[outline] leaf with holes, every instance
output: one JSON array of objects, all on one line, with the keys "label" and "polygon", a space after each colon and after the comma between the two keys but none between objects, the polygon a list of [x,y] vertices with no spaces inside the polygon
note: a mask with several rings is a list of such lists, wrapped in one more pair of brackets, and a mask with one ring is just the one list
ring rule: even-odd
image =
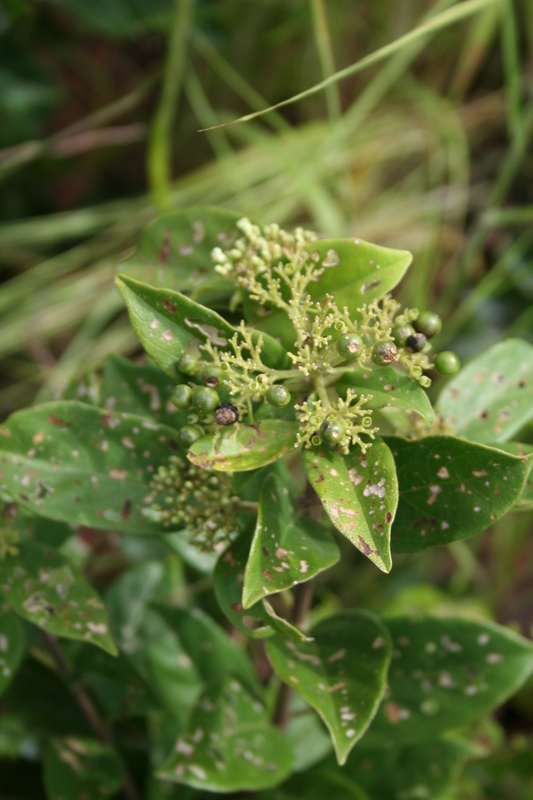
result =
[{"label": "leaf with holes", "polygon": [[267,596],[308,580],[321,571],[328,568],[338,561],[340,555],[337,547],[327,530],[311,519],[294,520],[295,515],[288,494],[275,475],[270,475],[265,481],[261,490],[257,522],[249,556],[245,571],[242,602],[245,609]]},{"label": "leaf with holes", "polygon": [[344,393],[348,388],[355,389],[360,393],[372,396],[364,405],[370,409],[398,409],[417,412],[430,426],[434,417],[433,409],[426,393],[420,385],[406,375],[391,367],[384,367],[377,369],[366,369],[358,367],[344,374],[341,379],[336,385],[336,389]]},{"label": "leaf with holes", "polygon": [[214,292],[226,296],[234,291],[234,284],[224,279],[214,271],[211,255],[212,248],[230,246],[238,232],[235,225],[242,215],[226,209],[207,206],[194,206],[161,215],[144,229],[137,252],[120,264],[120,271],[127,276],[151,285],[180,291],[209,292],[211,297]]},{"label": "leaf with holes", "polygon": [[395,552],[414,552],[469,537],[485,529],[509,510],[521,495],[529,469],[523,459],[506,454],[499,450],[448,436],[433,436],[418,440],[410,441],[396,437],[386,437],[396,463],[400,492],[400,499],[393,530],[392,543]]},{"label": "leaf with holes", "polygon": [[456,729],[494,710],[519,689],[533,672],[533,644],[505,627],[486,621],[476,621],[463,618],[411,617],[398,617],[384,620],[393,640],[393,657],[388,679],[389,692],[364,740],[364,745],[379,747],[402,746],[434,739],[448,730]]},{"label": "leaf with holes", "polygon": [[99,800],[117,795],[124,776],[123,766],[117,753],[113,748],[90,739],[81,739],[70,737],[68,739],[54,740],[47,746],[44,755],[44,782],[48,800],[68,800],[76,798],[87,800]]},{"label": "leaf with holes", "polygon": [[439,396],[436,411],[450,420],[456,433],[473,441],[489,444],[507,441],[533,418],[533,404],[531,400],[533,385],[533,346],[519,339],[508,339],[495,345],[467,365],[448,383]]},{"label": "leaf with holes", "polygon": [[14,614],[7,612],[0,614],[0,697],[6,689],[16,673],[24,656],[26,647],[24,633],[21,623]]},{"label": "leaf with holes", "polygon": [[343,764],[352,748],[365,732],[375,714],[386,688],[386,679],[391,653],[391,646],[387,630],[380,620],[367,612],[345,611],[329,617],[318,624],[309,633],[311,640],[298,642],[279,635],[267,640],[267,653],[273,667],[283,680],[303,696],[305,700],[317,710],[329,729],[339,764]]},{"label": "leaf with holes", "polygon": [[365,454],[353,450],[347,455],[340,454],[336,450],[314,448],[304,451],[304,461],[309,481],[317,493],[329,517],[337,529],[383,571],[389,572],[391,568],[390,541],[390,532],[398,501],[398,489],[394,459],[387,445],[377,437]]},{"label": "leaf with holes", "polygon": [[0,561],[0,593],[13,611],[49,633],[67,638],[82,640],[98,646],[112,654],[116,654],[116,648],[109,632],[106,610],[101,598],[79,573],[58,553],[41,545],[29,541],[18,545],[18,555],[9,555]]},{"label": "leaf with holes", "polygon": [[154,474],[160,465],[165,465],[178,448],[175,430],[137,416],[107,411],[74,401],[59,401],[14,413],[0,429],[0,487],[24,508],[38,515],[61,521],[133,533],[154,533],[163,531],[162,526],[143,513],[143,507],[149,512],[150,500],[149,487]]},{"label": "leaf with holes", "polygon": [[188,422],[188,414],[178,409],[169,401],[176,384],[155,364],[141,364],[125,359],[118,355],[113,354],[106,359],[101,387],[101,406],[110,412],[134,414],[179,429]]},{"label": "leaf with holes", "polygon": [[246,471],[262,467],[276,460],[292,450],[296,444],[298,424],[282,420],[265,420],[254,424],[239,424],[221,429],[215,433],[198,439],[189,449],[188,457],[192,463],[205,469],[214,469],[220,471]]},{"label": "leaf with holes", "polygon": [[[134,280],[124,275],[119,275],[116,279],[116,283],[125,301],[132,325],[144,349],[163,370],[173,379],[178,379],[180,375],[177,366],[180,357],[186,349],[196,347],[207,341],[222,349],[226,349],[230,340],[237,330],[217,313],[181,294],[172,290],[156,288]],[[276,340],[269,336],[252,330],[252,339],[256,345],[262,339],[261,358],[266,365],[273,368],[286,368],[290,365],[285,350]]]},{"label": "leaf with holes", "polygon": [[165,764],[158,771],[159,777],[208,791],[224,792],[249,791],[264,789],[281,783],[290,773],[293,763],[293,756],[289,741],[281,731],[270,723],[268,713],[262,703],[251,695],[234,679],[209,687],[194,707],[185,732],[175,744],[174,751]]},{"label": "leaf with holes", "polygon": [[271,635],[275,632],[269,623],[269,616],[261,603],[257,603],[251,608],[245,610],[242,601],[244,574],[245,568],[249,554],[251,540],[248,533],[244,533],[222,553],[216,565],[213,576],[215,596],[221,609],[233,626],[250,638],[264,638]]}]

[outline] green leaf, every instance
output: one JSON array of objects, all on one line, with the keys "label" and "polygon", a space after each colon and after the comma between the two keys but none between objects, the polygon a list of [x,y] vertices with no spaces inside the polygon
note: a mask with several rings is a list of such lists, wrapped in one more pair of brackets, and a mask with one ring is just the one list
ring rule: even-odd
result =
[{"label": "green leaf", "polygon": [[364,406],[373,409],[391,408],[418,412],[430,426],[434,416],[433,408],[424,389],[416,382],[403,373],[391,367],[384,367],[377,369],[366,369],[357,367],[343,375],[341,379],[336,385],[336,389],[344,391],[349,388],[356,388],[360,393],[372,396]]},{"label": "green leaf", "polygon": [[210,617],[199,609],[188,609],[158,605],[157,610],[177,636],[180,642],[196,667],[201,678],[207,683],[216,680],[222,675],[234,676],[253,690],[258,690],[258,681],[246,654]]},{"label": "green leaf", "polygon": [[378,437],[364,454],[353,449],[348,455],[342,455],[333,449],[325,450],[314,448],[304,451],[304,461],[308,477],[335,527],[384,572],[389,572],[391,568],[390,541],[390,532],[398,501],[398,489],[394,459],[387,445]]},{"label": "green leaf", "polygon": [[389,292],[399,283],[412,261],[412,254],[407,251],[386,248],[357,239],[321,239],[308,244],[307,249],[311,252],[318,252],[320,257],[319,264],[325,267],[324,273],[316,283],[312,283],[309,290],[312,297],[318,300],[328,293],[333,295],[339,308],[346,306],[351,314],[363,305],[379,299]]},{"label": "green leaf", "polygon": [[0,487],[22,506],[36,514],[61,521],[133,533],[156,533],[164,530],[160,525],[144,516],[143,510],[150,502],[149,487],[154,473],[178,449],[175,430],[136,416],[110,412],[77,402],[59,401],[14,413],[0,430]]},{"label": "green leaf", "polygon": [[151,285],[182,292],[202,290],[205,284],[209,287],[213,286],[228,287],[230,293],[234,291],[234,284],[224,280],[214,271],[210,253],[215,246],[228,247],[238,232],[234,225],[243,214],[220,208],[207,206],[194,206],[161,215],[144,229],[137,252],[119,265],[121,273]]},{"label": "green leaf", "polygon": [[67,739],[54,740],[47,746],[44,756],[44,782],[48,800],[73,800],[78,797],[87,800],[98,800],[115,795],[123,780],[123,767],[119,757],[113,748],[90,739],[80,739],[71,737]]},{"label": "green leaf", "polygon": [[0,697],[6,689],[16,673],[25,653],[26,647],[24,633],[21,623],[14,614],[6,613],[0,613]]},{"label": "green leaf", "polygon": [[533,405],[531,398],[533,383],[533,346],[519,339],[509,339],[495,345],[471,362],[454,378],[446,385],[439,398],[436,410],[442,415],[450,418],[456,433],[474,441],[488,444],[507,441],[533,418]]},{"label": "green leaf", "polygon": [[295,513],[286,490],[275,475],[270,475],[265,481],[261,491],[257,522],[249,556],[245,571],[242,602],[245,609],[267,596],[308,580],[337,562],[340,556],[339,550],[326,529],[309,518],[294,522]]},{"label": "green leaf", "polygon": [[[189,343],[201,344],[209,340],[212,344],[222,349],[226,348],[231,337],[236,333],[236,329],[217,313],[179,293],[168,289],[158,289],[122,275],[116,277],[116,283],[126,303],[132,325],[143,347],[155,362],[173,379],[178,379],[177,362]],[[266,334],[254,331],[251,335],[255,345],[262,336],[262,360],[268,366],[274,368],[287,368],[289,364],[285,350],[277,341]]]},{"label": "green leaf", "polygon": [[388,678],[389,691],[364,741],[363,746],[388,747],[428,741],[448,730],[456,729],[495,709],[517,690],[533,672],[533,645],[527,640],[502,626],[486,621],[476,621],[463,618],[411,617],[396,617],[385,620],[393,641],[393,658]]},{"label": "green leaf", "polygon": [[533,508],[533,480],[532,476],[533,462],[533,445],[524,444],[515,442],[506,442],[508,443],[498,445],[498,449],[527,460],[525,462],[529,470],[528,476],[522,492],[515,505],[515,509],[520,510],[529,510]]},{"label": "green leaf", "polygon": [[250,549],[250,537],[248,533],[244,533],[222,553],[216,565],[213,576],[215,596],[221,609],[233,626],[250,638],[264,638],[271,635],[275,632],[269,623],[269,615],[260,602],[245,610],[242,603],[244,572]]},{"label": "green leaf", "polygon": [[223,792],[250,791],[264,789],[278,784],[290,773],[293,762],[292,750],[288,741],[281,731],[270,724],[267,711],[259,700],[253,697],[234,679],[208,688],[194,708],[185,733],[177,741],[173,753],[159,771],[160,777],[209,791]]},{"label": "green leaf", "polygon": [[140,364],[113,354],[106,359],[101,387],[101,405],[108,411],[135,414],[169,426],[179,428],[188,423],[188,413],[179,411],[169,400],[176,384],[155,364]]},{"label": "green leaf", "polygon": [[298,424],[283,420],[266,420],[253,424],[239,423],[230,427],[225,427],[215,433],[198,439],[187,452],[189,460],[198,466],[223,471],[246,471],[265,466],[291,451],[296,445]]},{"label": "green leaf", "polygon": [[[371,798],[398,798],[410,800],[437,798],[452,785],[458,775],[467,756],[466,748],[461,742],[450,740],[423,741],[413,746],[370,750],[363,745],[352,753],[342,773],[347,780],[352,779],[361,784]],[[334,770],[333,764],[321,768],[325,775]]]},{"label": "green leaf", "polygon": [[[346,306],[353,317],[361,306],[381,298],[399,283],[412,261],[412,254],[406,251],[395,250],[368,243],[358,239],[319,239],[307,245],[308,252],[320,254],[317,266],[325,265],[324,274],[309,286],[309,294],[315,300],[322,300],[326,293],[332,294],[339,308]],[[256,317],[256,325],[273,336],[279,336],[287,346],[294,342],[294,331],[285,314],[277,311],[266,317]]]},{"label": "green leaf", "polygon": [[267,641],[267,653],[273,667],[283,680],[303,696],[305,700],[317,710],[330,731],[339,764],[344,764],[351,749],[364,733],[375,714],[386,688],[386,679],[391,653],[390,639],[387,630],[380,620],[367,612],[345,611],[325,619],[311,630],[312,641],[297,642],[278,635]]},{"label": "green leaf", "polygon": [[469,537],[485,529],[509,510],[521,495],[529,468],[520,458],[508,455],[499,450],[448,436],[432,436],[420,440],[410,441],[395,437],[386,437],[395,459],[400,490],[400,500],[394,525],[392,541],[395,552],[414,552],[434,546]]},{"label": "green leaf", "polygon": [[0,562],[0,592],[11,608],[18,614],[49,633],[67,638],[83,640],[98,646],[112,654],[116,654],[116,648],[109,632],[107,616],[104,604],[97,593],[80,574],[76,572],[66,560],[55,551],[32,542],[26,542],[18,545],[19,554],[15,556],[8,556]]}]

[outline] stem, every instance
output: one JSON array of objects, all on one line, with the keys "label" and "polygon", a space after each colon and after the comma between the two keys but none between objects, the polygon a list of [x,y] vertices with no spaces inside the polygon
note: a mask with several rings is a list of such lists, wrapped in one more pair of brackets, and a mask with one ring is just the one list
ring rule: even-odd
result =
[{"label": "stem", "polygon": [[[291,620],[296,627],[303,625],[309,613],[312,604],[313,588],[313,584],[311,580],[297,586],[296,594],[296,598]],[[282,683],[278,695],[274,717],[274,723],[281,728],[285,728],[289,720],[290,716],[289,706],[292,689],[288,684]]]},{"label": "stem", "polygon": [[320,399],[324,405],[326,409],[330,409],[331,405],[325,384],[321,377],[317,377],[314,381],[314,386],[317,393]]},{"label": "stem", "polygon": [[[66,659],[56,639],[48,633],[43,631],[43,637],[48,650],[53,658],[58,674],[68,685],[69,690],[96,737],[104,745],[113,746],[114,742],[111,733],[92,700],[80,683],[69,683],[73,672],[72,667]],[[122,786],[124,797],[128,800],[141,800],[136,787],[130,775],[126,769]]]}]

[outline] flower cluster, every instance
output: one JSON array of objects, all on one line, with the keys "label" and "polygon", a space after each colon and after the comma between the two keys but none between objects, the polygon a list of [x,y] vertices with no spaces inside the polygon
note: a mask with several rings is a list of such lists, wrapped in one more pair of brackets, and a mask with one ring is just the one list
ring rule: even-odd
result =
[{"label": "flower cluster", "polygon": [[163,523],[166,527],[178,529],[185,528],[190,532],[192,541],[200,550],[209,551],[228,543],[237,531],[234,504],[231,495],[231,475],[198,468],[176,456],[171,456],[167,466],[160,466],[150,485],[151,494],[154,498],[150,508],[150,515]]}]

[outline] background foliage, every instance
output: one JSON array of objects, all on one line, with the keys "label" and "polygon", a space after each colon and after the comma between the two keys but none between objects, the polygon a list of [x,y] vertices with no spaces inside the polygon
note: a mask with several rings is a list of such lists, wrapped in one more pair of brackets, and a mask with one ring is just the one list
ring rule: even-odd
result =
[{"label": "background foliage", "polygon": [[[411,250],[416,258],[399,296],[411,305],[434,308],[446,320],[438,345],[451,346],[465,359],[508,335],[533,339],[531,221],[533,214],[531,140],[532,131],[533,7],[527,0],[480,4],[477,12],[462,22],[400,45],[390,58],[262,119],[201,134],[196,131],[288,98],[410,32],[428,16],[453,3],[391,0],[355,3],[350,0],[224,0],[174,4],[166,0],[63,0],[4,0],[0,5],[0,257],[3,282],[0,294],[1,416],[37,400],[54,400],[81,371],[100,366],[108,353],[137,356],[138,346],[112,279],[117,264],[132,254],[142,227],[164,210],[197,203],[216,204],[265,222],[300,223],[332,236],[356,235],[383,245]],[[467,611],[514,626],[527,636],[533,621],[531,512],[508,516],[474,539],[413,556],[396,556],[394,572],[386,578],[341,541],[341,562],[318,581],[315,621],[339,604],[401,614],[417,608]],[[48,533],[72,566],[105,595],[115,641],[133,651],[142,627],[153,640],[143,674],[156,675],[158,690],[179,716],[198,690],[198,677],[184,664],[177,679],[171,668],[182,645],[146,603],[171,597],[217,615],[208,558],[189,553],[183,543],[169,539],[169,552],[154,540],[108,537],[88,527],[76,533],[61,524]],[[90,736],[87,723],[66,688],[80,658],[90,691],[112,719],[137,781],[148,764],[142,736],[130,719],[151,704],[145,688],[128,664],[87,647],[72,650],[63,675],[53,672],[37,639],[7,695],[0,731],[0,795],[10,799],[44,797],[38,762],[42,737]],[[528,797],[531,791],[532,686],[502,709],[498,723],[476,731],[479,750],[489,757],[471,762],[457,789],[445,789],[465,753],[455,741],[445,751],[429,754],[443,774],[427,771],[445,797]],[[105,775],[105,796],[112,796],[123,782],[122,767],[103,746],[83,753],[84,772]],[[45,754],[45,780],[51,797],[58,758],[53,740]],[[386,769],[370,766],[365,790],[386,793]],[[333,770],[312,779],[316,790],[335,781]],[[163,757],[169,749],[163,725],[155,734]],[[148,788],[150,800],[170,796],[156,783]],[[15,665],[23,656],[22,644],[11,653]],[[9,638],[21,643],[20,632],[8,630]],[[91,591],[80,575],[79,591]]]}]

